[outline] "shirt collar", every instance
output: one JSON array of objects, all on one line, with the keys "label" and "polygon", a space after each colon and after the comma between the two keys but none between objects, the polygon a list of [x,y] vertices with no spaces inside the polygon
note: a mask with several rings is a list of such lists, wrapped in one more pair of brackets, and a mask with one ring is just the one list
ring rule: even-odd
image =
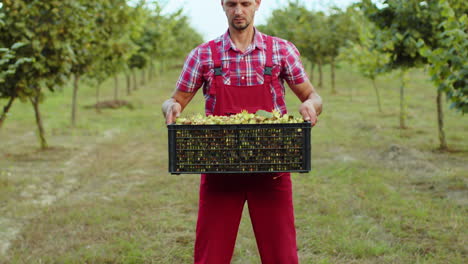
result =
[{"label": "shirt collar", "polygon": [[[254,37],[253,46],[252,50],[256,48],[262,50],[266,49],[266,43],[265,45],[263,34],[260,32],[254,27]],[[234,50],[235,45],[234,44],[231,39],[229,34],[229,30],[227,30],[225,34],[222,36],[222,40],[223,50],[227,51],[232,48]],[[250,50],[251,48],[247,49]]]}]

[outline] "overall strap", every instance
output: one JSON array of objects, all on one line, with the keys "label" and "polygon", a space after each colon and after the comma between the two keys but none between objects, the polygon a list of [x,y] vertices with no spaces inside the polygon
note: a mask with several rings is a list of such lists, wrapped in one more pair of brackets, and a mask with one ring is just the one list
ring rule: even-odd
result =
[{"label": "overall strap", "polygon": [[216,93],[217,87],[219,87],[224,84],[223,81],[222,63],[218,49],[214,40],[213,40],[209,42],[209,43],[212,55],[212,59],[214,64],[214,71],[213,82],[210,88],[209,89],[209,94],[211,95],[215,95]]},{"label": "overall strap", "polygon": [[269,36],[266,36],[266,41],[267,45],[266,52],[266,61],[264,71],[264,85],[268,86],[268,89],[272,84],[274,91],[275,89],[275,94],[274,98],[276,105],[285,105],[284,98],[284,88],[280,83],[280,82],[277,77],[273,75],[272,71],[273,63],[273,37]]},{"label": "overall strap", "polygon": [[272,78],[273,57],[273,40],[271,36],[266,36],[266,61],[264,71],[264,83],[266,84],[271,82]]}]

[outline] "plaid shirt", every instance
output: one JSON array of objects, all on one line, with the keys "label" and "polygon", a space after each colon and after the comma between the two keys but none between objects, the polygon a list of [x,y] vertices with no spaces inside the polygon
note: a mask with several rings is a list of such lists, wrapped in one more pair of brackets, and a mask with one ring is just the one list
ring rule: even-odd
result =
[{"label": "plaid shirt", "polygon": [[[266,60],[266,35],[256,30],[255,31],[254,40],[244,53],[236,48],[229,35],[229,31],[214,40],[221,53],[221,57],[223,69],[223,76],[224,84],[228,85],[243,86],[264,84],[263,72]],[[208,43],[204,43],[193,50],[187,57],[182,71],[176,86],[179,91],[186,92],[196,92],[199,88],[203,86],[203,92],[206,100],[205,109],[207,115],[213,114],[216,98],[210,95],[208,91],[214,78],[214,65],[211,50]],[[273,95],[273,99],[275,108],[282,113],[286,113],[286,105],[278,105],[276,98],[285,94],[284,81],[290,84],[300,84],[308,80],[307,76],[301,61],[299,52],[293,44],[285,40],[279,38],[273,37],[273,69],[272,74],[278,78],[281,89],[274,89],[273,84],[270,86]],[[281,90],[282,94],[277,94],[276,90]]]}]

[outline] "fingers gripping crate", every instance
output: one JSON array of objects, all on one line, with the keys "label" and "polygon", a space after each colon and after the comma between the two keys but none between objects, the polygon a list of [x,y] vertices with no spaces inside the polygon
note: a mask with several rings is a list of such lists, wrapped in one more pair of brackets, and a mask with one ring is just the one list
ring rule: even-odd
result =
[{"label": "fingers gripping crate", "polygon": [[309,121],[304,123],[270,124],[247,124],[225,125],[168,125],[169,161],[169,172],[173,174],[224,173],[276,172],[308,172],[311,168],[311,125]]}]

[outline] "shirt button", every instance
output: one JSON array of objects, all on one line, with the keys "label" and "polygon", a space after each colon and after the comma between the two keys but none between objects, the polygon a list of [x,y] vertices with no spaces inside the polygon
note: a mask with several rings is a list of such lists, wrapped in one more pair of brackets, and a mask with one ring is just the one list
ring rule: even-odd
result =
[{"label": "shirt button", "polygon": [[240,78],[243,80],[246,78],[243,76]]}]

